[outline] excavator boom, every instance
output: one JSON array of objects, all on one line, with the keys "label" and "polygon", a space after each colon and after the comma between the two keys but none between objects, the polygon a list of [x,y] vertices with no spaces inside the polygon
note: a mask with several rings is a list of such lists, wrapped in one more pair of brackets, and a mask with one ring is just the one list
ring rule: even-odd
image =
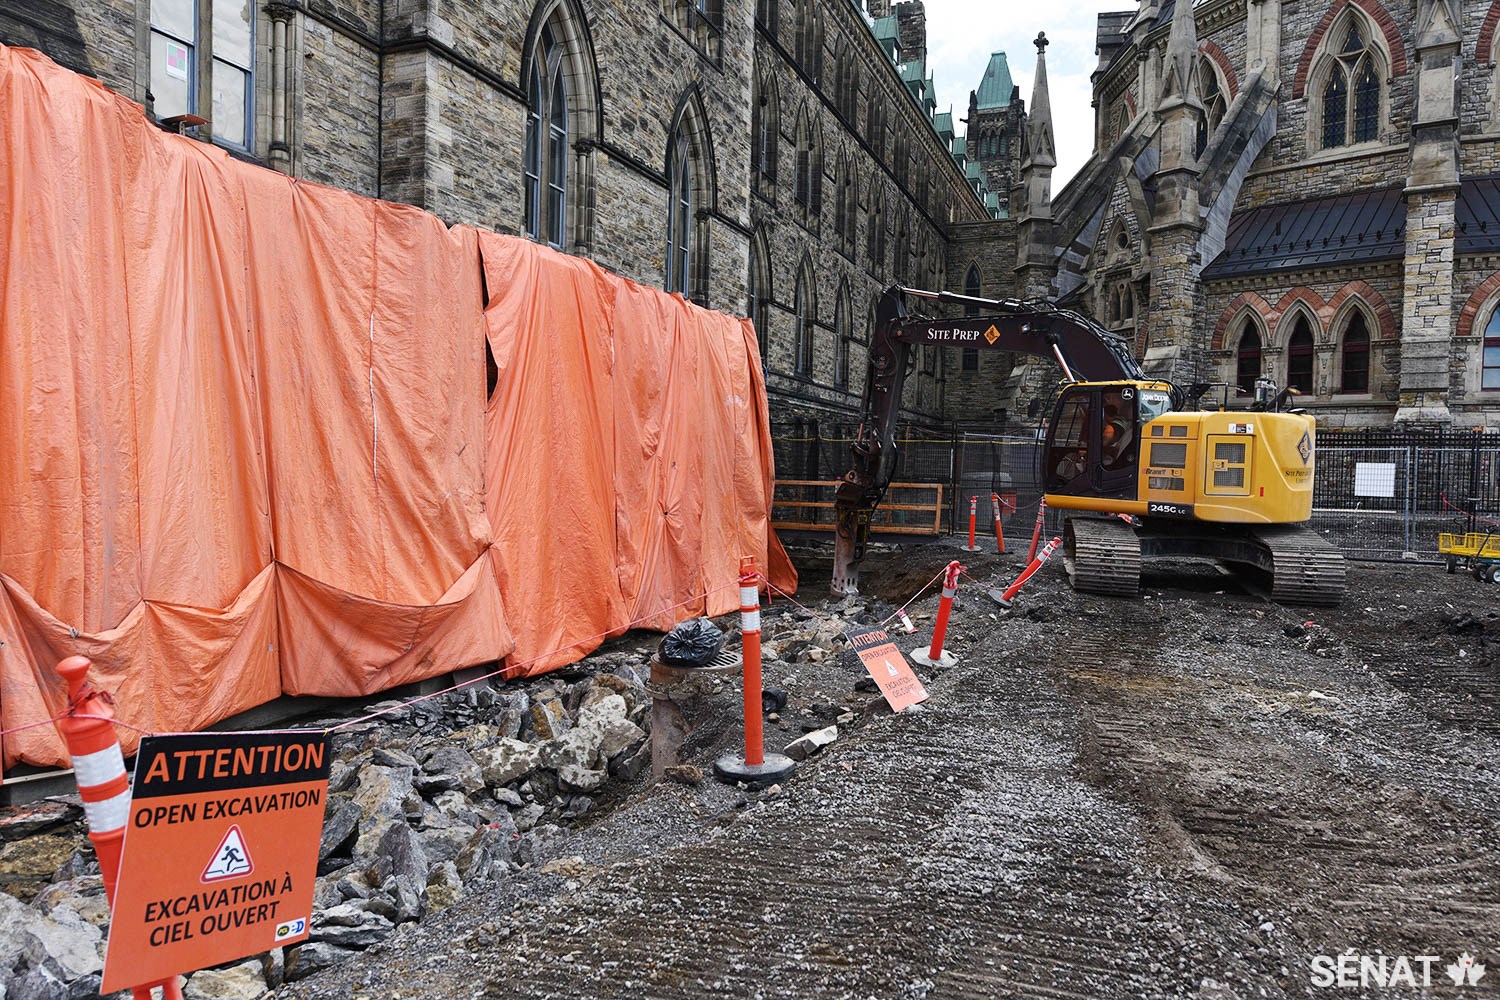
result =
[{"label": "excavator boom", "polygon": [[[851,466],[835,493],[837,528],[832,590],[836,594],[857,594],[859,561],[863,560],[871,516],[892,479],[896,465],[895,431],[909,355],[914,344],[974,348],[1049,357],[1057,361],[1068,381],[1143,380],[1144,376],[1125,341],[1086,317],[1045,302],[987,299],[891,286],[880,297],[869,346],[861,419],[851,450]],[[953,319],[916,319],[907,308],[908,296],[983,310],[985,315]]]}]

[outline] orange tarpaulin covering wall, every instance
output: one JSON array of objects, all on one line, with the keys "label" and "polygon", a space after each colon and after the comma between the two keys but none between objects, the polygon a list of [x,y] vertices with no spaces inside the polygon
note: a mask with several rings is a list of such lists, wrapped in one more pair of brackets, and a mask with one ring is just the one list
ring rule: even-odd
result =
[{"label": "orange tarpaulin covering wall", "polygon": [[[444,223],[420,211],[295,181],[151,127],[137,106],[30,50],[0,50],[0,728],[45,721],[64,706],[52,665],[73,652],[90,656],[123,721],[150,731],[193,730],[283,694],[358,695],[503,657],[525,674],[572,662],[633,621],[661,629],[690,614],[732,610],[738,556],[751,553],[786,590],[796,579],[768,524],[772,468],[764,389],[752,329],[533,244]],[[63,751],[50,725],[4,736],[4,762],[62,763]],[[486,343],[501,375],[486,401]]]}]

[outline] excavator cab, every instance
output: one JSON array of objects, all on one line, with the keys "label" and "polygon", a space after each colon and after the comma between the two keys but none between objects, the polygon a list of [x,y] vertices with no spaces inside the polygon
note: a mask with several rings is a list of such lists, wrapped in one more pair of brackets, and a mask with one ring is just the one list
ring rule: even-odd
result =
[{"label": "excavator cab", "polygon": [[[1058,399],[1041,454],[1043,465],[1040,478],[1049,494],[1137,500],[1138,469],[1141,432],[1143,387],[1135,382],[1118,383],[1080,383],[1065,388]],[[1147,421],[1162,412],[1153,405],[1148,408]]]}]

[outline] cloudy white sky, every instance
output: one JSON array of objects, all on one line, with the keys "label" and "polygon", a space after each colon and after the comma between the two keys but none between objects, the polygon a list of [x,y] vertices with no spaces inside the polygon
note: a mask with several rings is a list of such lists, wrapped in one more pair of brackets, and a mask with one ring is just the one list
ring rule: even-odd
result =
[{"label": "cloudy white sky", "polygon": [[929,69],[934,75],[940,112],[952,106],[956,120],[966,115],[969,92],[977,88],[992,51],[1006,52],[1013,80],[1029,107],[1037,52],[1031,41],[1043,30],[1050,43],[1047,52],[1048,76],[1056,137],[1058,165],[1053,176],[1052,190],[1060,190],[1092,153],[1092,115],[1089,77],[1098,62],[1094,50],[1097,14],[1102,11],[1135,9],[1133,0],[924,0],[928,24]]}]

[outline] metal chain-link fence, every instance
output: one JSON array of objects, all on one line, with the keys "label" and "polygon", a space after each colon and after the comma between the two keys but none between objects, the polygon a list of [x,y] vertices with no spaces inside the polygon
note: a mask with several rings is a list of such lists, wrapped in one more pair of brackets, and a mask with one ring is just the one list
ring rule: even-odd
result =
[{"label": "metal chain-link fence", "polygon": [[[1438,534],[1500,531],[1500,434],[1457,431],[1423,432],[1368,430],[1353,432],[1325,431],[1319,434],[1312,525],[1353,559],[1439,561]],[[1017,425],[992,433],[905,428],[897,434],[899,462],[894,482],[909,485],[890,494],[884,528],[921,533],[967,531],[969,497],[977,496],[980,526],[987,528],[991,521],[990,495],[1000,494],[1007,503],[1005,531],[1030,533],[1042,491],[1039,476],[1040,443],[1036,430]],[[848,468],[854,423],[804,420],[773,425],[778,482],[778,522],[810,527],[833,526],[832,488]],[[1060,528],[1060,515],[1050,515],[1048,533]],[[797,503],[797,509],[779,508],[783,500]]]}]

